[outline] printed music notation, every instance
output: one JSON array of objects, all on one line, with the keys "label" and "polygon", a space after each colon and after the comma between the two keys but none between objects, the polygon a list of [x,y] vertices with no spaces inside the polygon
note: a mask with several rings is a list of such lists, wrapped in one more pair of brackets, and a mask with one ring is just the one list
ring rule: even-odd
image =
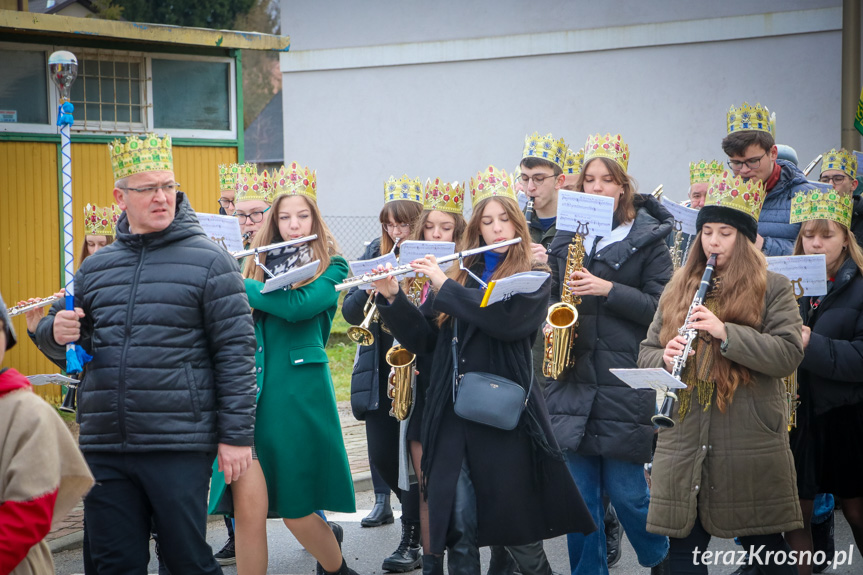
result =
[{"label": "printed music notation", "polygon": [[[414,240],[401,243],[399,247],[400,253],[399,258],[401,262],[409,263],[415,260],[424,258],[427,255],[433,255],[437,258],[453,254],[455,250],[455,242],[421,241]],[[445,272],[453,262],[445,262],[439,265]],[[402,277],[415,277],[416,273],[410,272]]]},{"label": "printed music notation", "polygon": [[504,301],[509,299],[514,295],[524,293],[534,293],[539,289],[550,275],[548,272],[529,271],[520,273],[498,280],[489,282],[482,302],[479,307],[486,307],[500,301]]},{"label": "printed music notation", "polygon": [[613,198],[565,190],[559,190],[558,209],[556,223],[556,229],[575,233],[583,231],[585,224],[589,229],[589,234],[597,236],[606,236],[611,233],[614,204]]},{"label": "printed music notation", "polygon": [[[373,273],[374,269],[381,265],[385,267],[389,263],[393,268],[399,265],[396,256],[392,253],[388,253],[377,258],[366,260],[360,260],[349,262],[352,276],[361,276],[369,273]],[[358,286],[358,289],[365,291],[375,288],[369,283]]]},{"label": "printed music notation", "polygon": [[197,213],[198,220],[207,236],[218,245],[230,252],[238,252],[244,249],[239,223],[237,218],[218,214]]},{"label": "printed music notation", "polygon": [[679,222],[680,228],[683,233],[694,236],[697,232],[696,225],[698,210],[692,209],[677,203],[665,197],[660,199],[662,206],[669,210],[674,218],[675,222]]},{"label": "printed music notation", "polygon": [[293,285],[313,277],[317,272],[320,266],[320,260],[316,260],[302,266],[290,270],[273,278],[266,280],[264,288],[260,292],[264,294],[281,289],[288,289]]},{"label": "printed music notation", "polygon": [[826,259],[825,254],[816,255],[784,256],[767,257],[768,270],[784,275],[792,282],[795,297],[825,295],[827,290]]},{"label": "printed music notation", "polygon": [[635,389],[653,389],[657,390],[672,389],[686,389],[686,385],[672,376],[669,372],[662,368],[651,368],[639,369],[633,368],[631,369],[609,369],[610,372],[629,386]]}]

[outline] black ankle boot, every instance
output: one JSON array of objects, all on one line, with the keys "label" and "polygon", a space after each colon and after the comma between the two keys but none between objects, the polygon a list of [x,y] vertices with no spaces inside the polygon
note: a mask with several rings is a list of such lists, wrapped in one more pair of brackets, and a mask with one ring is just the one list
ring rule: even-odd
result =
[{"label": "black ankle boot", "polygon": [[490,551],[490,557],[489,566],[486,575],[514,575],[516,566],[515,562],[510,554],[504,546],[494,545],[489,547]]},{"label": "black ankle boot", "polygon": [[398,547],[391,556],[384,560],[381,568],[386,571],[402,573],[416,569],[422,566],[422,555],[420,543],[420,527],[419,523],[413,523],[409,524],[402,520],[402,535],[400,543]]},{"label": "black ankle boot", "polygon": [[657,565],[651,568],[650,575],[671,575],[670,560],[670,554],[667,554],[665,558]]},{"label": "black ankle boot", "polygon": [[375,505],[369,514],[361,520],[361,527],[376,527],[386,524],[390,524],[394,522],[394,518],[390,503],[390,494],[379,494],[375,493]]},{"label": "black ankle boot", "polygon": [[422,560],[422,575],[444,575],[443,566],[443,556],[439,555],[423,555]]},{"label": "black ankle boot", "polygon": [[609,504],[606,510],[604,525],[606,540],[607,566],[612,567],[620,560],[621,554],[621,542],[622,528],[615,510],[613,506]]},{"label": "black ankle boot", "polygon": [[[343,529],[340,524],[333,522],[327,522],[333,532],[339,546],[340,550],[342,545],[343,539]],[[326,573],[321,564],[318,561],[316,564],[316,575],[325,575]]]},{"label": "black ankle boot", "polygon": [[329,572],[323,571],[327,575],[358,575],[358,573],[352,569],[347,566],[344,557],[342,564],[339,570],[335,572]]}]

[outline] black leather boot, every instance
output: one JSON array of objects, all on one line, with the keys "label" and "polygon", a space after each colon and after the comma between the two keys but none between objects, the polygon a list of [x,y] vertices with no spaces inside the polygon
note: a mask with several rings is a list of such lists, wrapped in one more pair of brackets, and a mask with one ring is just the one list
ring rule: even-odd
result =
[{"label": "black leather boot", "polygon": [[392,555],[384,560],[381,568],[386,571],[402,573],[416,569],[422,566],[422,555],[420,543],[420,527],[419,523],[413,523],[409,524],[402,520],[402,537],[399,545]]},{"label": "black leather boot", "polygon": [[439,555],[432,555],[423,555],[422,560],[422,575],[444,575],[443,566],[443,556]]},{"label": "black leather boot", "polygon": [[[333,522],[327,522],[333,532],[339,546],[340,550],[342,545],[343,539],[343,529],[340,524]],[[316,564],[316,575],[325,575],[326,573],[321,564],[318,561]]]},{"label": "black leather boot", "polygon": [[811,527],[814,552],[823,551],[825,555],[825,561],[820,563],[813,562],[812,569],[813,573],[821,573],[827,569],[833,560],[835,552],[834,527],[834,513],[831,513],[827,520],[819,524],[812,523]]},{"label": "black leather boot", "polygon": [[606,509],[604,521],[604,527],[606,539],[607,564],[609,568],[613,566],[620,560],[621,554],[621,550],[622,528],[615,510],[613,506],[609,504]]},{"label": "black leather boot", "polygon": [[671,575],[670,560],[670,554],[667,554],[665,558],[657,565],[651,568],[650,575]]},{"label": "black leather boot", "polygon": [[331,573],[329,572],[323,572],[327,575],[358,575],[357,572],[347,566],[345,561],[343,557],[342,567],[341,565],[340,569],[336,572]]},{"label": "black leather boot", "polygon": [[394,522],[394,518],[390,503],[390,493],[383,494],[375,493],[375,505],[369,514],[361,520],[361,527],[376,527],[386,524],[390,524]]},{"label": "black leather boot", "polygon": [[514,575],[516,564],[513,558],[504,546],[492,545],[490,548],[491,555],[488,570],[486,575]]}]

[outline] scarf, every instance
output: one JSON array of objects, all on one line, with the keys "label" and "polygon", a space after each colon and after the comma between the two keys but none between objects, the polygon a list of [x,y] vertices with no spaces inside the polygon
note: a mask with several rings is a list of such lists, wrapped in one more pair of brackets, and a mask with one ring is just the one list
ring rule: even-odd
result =
[{"label": "scarf", "polygon": [[309,244],[305,243],[300,245],[281,248],[272,250],[268,252],[265,264],[270,271],[276,276],[284,273],[295,267],[299,267],[313,261],[313,253]]},{"label": "scarf", "polygon": [[[687,385],[686,389],[677,391],[679,403],[678,413],[681,423],[691,408],[693,394],[697,394],[697,400],[705,412],[710,408],[715,390],[715,380],[711,378],[711,374],[714,362],[713,337],[708,332],[699,330],[693,344],[695,355],[689,358],[681,374],[682,381]],[[712,284],[703,304],[709,310],[716,315],[719,315],[718,278]]]}]

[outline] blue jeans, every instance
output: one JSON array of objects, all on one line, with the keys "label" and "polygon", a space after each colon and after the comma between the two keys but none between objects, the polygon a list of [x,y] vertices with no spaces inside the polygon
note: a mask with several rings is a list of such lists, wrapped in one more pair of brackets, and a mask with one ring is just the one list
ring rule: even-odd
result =
[{"label": "blue jeans", "polygon": [[600,528],[587,536],[580,534],[567,534],[571,575],[608,575],[605,534],[602,528],[605,511],[603,503],[603,492],[608,495],[630,542],[635,550],[640,564],[646,567],[652,567],[658,564],[666,557],[669,547],[668,537],[646,532],[649,497],[643,465],[599,456],[582,456],[572,452],[566,452],[567,464],[594,521]]}]

